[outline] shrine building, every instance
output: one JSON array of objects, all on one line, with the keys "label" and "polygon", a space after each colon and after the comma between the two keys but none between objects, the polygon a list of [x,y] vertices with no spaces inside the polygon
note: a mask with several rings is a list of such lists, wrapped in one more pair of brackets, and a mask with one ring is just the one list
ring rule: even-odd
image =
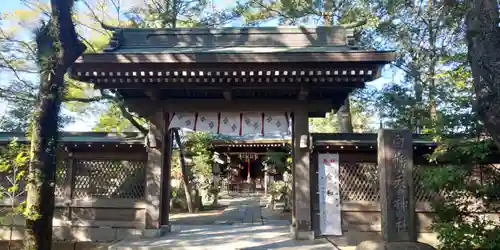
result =
[{"label": "shrine building", "polygon": [[293,193],[292,230],[295,239],[310,239],[315,237],[312,207],[316,207],[312,185],[317,182],[312,179],[311,143],[308,121],[308,117],[324,117],[327,112],[338,110],[352,91],[379,77],[382,66],[394,60],[394,52],[368,51],[356,47],[352,31],[341,26],[311,28],[297,27],[236,28],[209,29],[203,28],[158,29],[108,28],[113,31],[113,36],[107,48],[101,53],[86,53],[75,62],[70,70],[70,78],[93,84],[94,88],[111,90],[123,99],[129,111],[134,112],[150,121],[150,134],[148,144],[148,171],[154,174],[146,179],[145,194],[147,206],[146,213],[146,227],[152,230],[169,231],[169,190],[172,144],[172,128],[180,128],[232,136],[243,136],[257,134],[264,136],[277,135],[291,137]]}]

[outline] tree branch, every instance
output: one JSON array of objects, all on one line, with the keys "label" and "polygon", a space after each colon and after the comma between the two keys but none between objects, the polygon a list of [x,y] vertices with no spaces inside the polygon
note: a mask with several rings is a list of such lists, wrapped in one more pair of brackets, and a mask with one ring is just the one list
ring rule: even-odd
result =
[{"label": "tree branch", "polygon": [[32,45],[25,41],[20,40],[12,38],[7,34],[5,32],[1,27],[0,29],[0,33],[1,37],[0,40],[5,40],[5,41],[14,43],[19,44],[30,51],[31,54],[34,55],[36,54],[36,50],[34,49]]},{"label": "tree branch", "polygon": [[80,41],[77,34],[72,16],[72,10],[74,1],[66,0],[51,0],[52,10],[52,15],[55,19],[59,27],[59,40],[61,44],[61,51],[62,55],[60,55],[62,60],[59,63],[63,70],[67,70],[71,64],[83,54],[86,49],[86,47],[84,43]]},{"label": "tree branch", "polygon": [[365,19],[362,20],[350,23],[339,25],[347,29],[351,29],[359,27],[365,25],[367,22],[367,20]]},{"label": "tree branch", "polygon": [[5,63],[4,67],[10,69],[14,75],[17,80],[25,84],[27,84],[26,80],[25,80],[22,78],[21,77],[16,69],[5,56],[0,53],[0,60],[4,62]]},{"label": "tree branch", "polygon": [[124,117],[125,118],[144,135],[147,135],[149,132],[149,130],[147,129],[138,122],[137,121],[130,112],[126,109],[124,105],[120,104],[118,106]]},{"label": "tree branch", "polygon": [[64,97],[63,102],[78,102],[87,103],[96,102],[104,100],[108,100],[110,99],[103,96],[99,96],[97,97],[83,98],[73,97],[65,98]]},{"label": "tree branch", "polygon": [[125,118],[136,128],[142,133],[146,136],[149,132],[149,130],[140,124],[128,110],[126,109],[125,104],[120,94],[116,92],[114,96],[102,91],[101,90],[101,95],[106,98],[114,101],[120,110],[124,118]]}]

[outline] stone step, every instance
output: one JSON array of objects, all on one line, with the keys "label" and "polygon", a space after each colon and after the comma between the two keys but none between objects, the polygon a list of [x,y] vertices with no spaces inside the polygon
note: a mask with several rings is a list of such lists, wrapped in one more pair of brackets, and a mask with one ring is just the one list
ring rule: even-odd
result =
[{"label": "stone step", "polygon": [[276,202],[273,207],[273,210],[283,210],[285,207],[285,202]]}]

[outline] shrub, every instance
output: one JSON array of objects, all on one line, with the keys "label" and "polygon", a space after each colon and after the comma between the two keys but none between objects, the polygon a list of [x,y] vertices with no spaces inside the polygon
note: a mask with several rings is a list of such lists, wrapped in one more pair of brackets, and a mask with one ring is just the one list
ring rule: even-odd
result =
[{"label": "shrub", "polygon": [[441,144],[429,158],[433,163],[443,163],[447,165],[425,170],[422,174],[424,187],[438,195],[432,202],[432,206],[436,214],[432,224],[432,229],[438,233],[439,249],[446,250],[486,250],[500,249],[500,225],[495,221],[484,216],[485,212],[493,211],[497,192],[500,187],[500,172],[493,168],[488,174],[488,178],[494,181],[486,182],[481,178],[476,178],[475,173],[479,164],[490,154],[490,145],[488,141],[449,141]]}]

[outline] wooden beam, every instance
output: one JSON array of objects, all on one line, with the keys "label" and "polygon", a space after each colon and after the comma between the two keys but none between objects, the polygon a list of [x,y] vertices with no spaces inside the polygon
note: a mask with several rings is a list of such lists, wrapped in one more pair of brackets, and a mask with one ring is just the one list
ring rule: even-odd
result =
[{"label": "wooden beam", "polygon": [[157,78],[173,78],[177,79],[184,78],[207,78],[211,79],[226,78],[246,78],[271,77],[282,77],[288,81],[290,77],[328,77],[351,76],[375,76],[375,72],[381,68],[382,64],[373,62],[346,62],[298,63],[234,63],[209,63],[175,64],[145,63],[136,64],[132,63],[108,63],[104,64],[94,63],[85,63],[73,65],[71,69],[71,78],[78,79],[103,77],[112,78],[145,78],[146,81],[152,80],[156,81]]},{"label": "wooden beam", "polygon": [[159,95],[158,91],[152,90],[153,89],[148,89],[144,91],[147,96],[151,98],[151,100],[156,101],[160,99],[158,97]]},{"label": "wooden beam", "polygon": [[[282,91],[291,90],[299,90],[300,88],[301,82],[271,82],[267,83],[263,82],[261,83],[249,81],[243,84],[243,83],[238,84],[234,83],[229,85],[227,84],[194,83],[184,82],[178,82],[174,83],[161,81],[147,82],[137,81],[125,82],[113,81],[109,78],[105,83],[103,79],[99,79],[99,83],[96,78],[88,78],[86,79],[78,79],[81,81],[95,83],[96,88],[105,89],[149,89],[153,91],[174,89],[207,90],[219,90],[225,86],[230,86],[230,88],[234,90],[239,89],[264,90],[278,90]],[[363,88],[365,85],[365,81],[362,77],[353,78],[340,78],[315,84],[311,86],[311,88],[318,89],[337,89],[337,90],[353,88]]]},{"label": "wooden beam", "polygon": [[307,84],[302,86],[301,86],[300,90],[298,94],[298,99],[299,101],[303,101],[307,100],[307,99],[309,95],[309,85]]},{"label": "wooden beam", "polygon": [[225,100],[230,101],[232,100],[232,90],[230,89],[224,89],[223,91],[223,95]]},{"label": "wooden beam", "polygon": [[395,52],[363,51],[346,51],[342,52],[337,51],[333,52],[279,52],[257,53],[164,53],[160,52],[154,53],[90,53],[85,54],[76,61],[74,65],[89,63],[116,63],[133,64],[150,63],[167,64],[190,63],[233,63],[237,62],[254,63],[281,63],[324,62],[368,62],[384,64],[388,63],[394,60],[395,56]]},{"label": "wooden beam", "polygon": [[170,230],[170,222],[169,218],[170,214],[170,195],[171,189],[170,184],[171,174],[172,160],[173,138],[173,132],[168,129],[170,118],[170,113],[164,113],[163,116],[164,116],[162,130],[162,144],[161,153],[162,157],[161,162],[161,189],[160,194],[161,198],[160,205],[160,218],[161,226],[167,227],[167,230]]},{"label": "wooden beam", "polygon": [[146,113],[150,113],[156,107],[163,107],[166,112],[267,112],[293,112],[296,108],[304,107],[311,113],[313,113],[318,116],[324,116],[324,114],[331,111],[331,109],[338,108],[336,103],[329,99],[314,101],[284,100],[273,100],[265,99],[257,101],[253,100],[232,100],[230,101],[222,99],[174,99],[158,101],[154,101],[147,99],[126,99],[126,104],[132,112],[135,112],[142,116],[146,116]]}]

